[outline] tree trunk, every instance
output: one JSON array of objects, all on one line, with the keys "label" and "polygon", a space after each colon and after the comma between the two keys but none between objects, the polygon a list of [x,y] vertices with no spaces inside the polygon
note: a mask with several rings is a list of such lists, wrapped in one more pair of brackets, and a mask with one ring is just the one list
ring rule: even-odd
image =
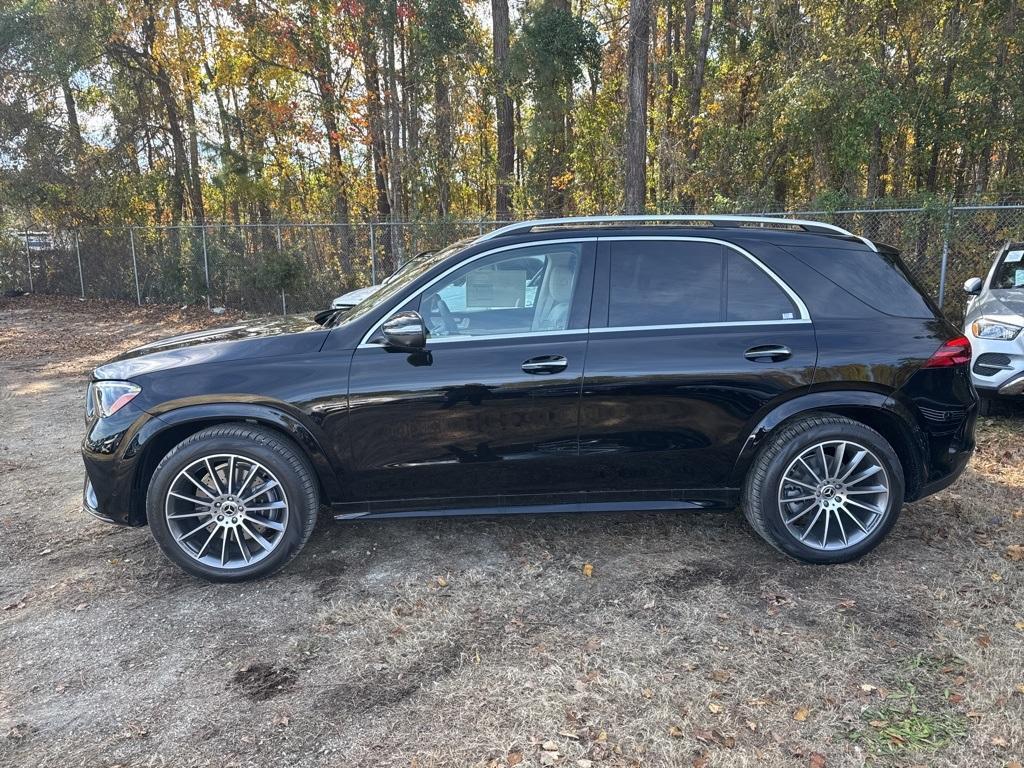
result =
[{"label": "tree trunk", "polygon": [[438,157],[435,172],[437,181],[436,186],[436,210],[439,217],[444,220],[450,215],[451,179],[453,149],[452,144],[452,123],[450,93],[447,70],[442,59],[434,62],[434,123]]},{"label": "tree trunk", "polygon": [[76,160],[80,159],[83,151],[83,143],[75,98],[71,85],[68,79],[64,78],[61,83],[68,120],[68,132],[70,145],[73,155]]},{"label": "tree trunk", "polygon": [[[374,36],[374,26],[376,22],[372,19],[363,19],[362,26],[361,53],[363,64],[365,85],[367,94],[367,116],[375,185],[377,217],[379,221],[390,221],[392,214],[388,186],[388,161],[385,129],[381,98],[379,67],[377,57],[378,50]],[[394,245],[391,237],[381,238],[384,251],[386,269],[392,269],[398,266],[394,261]]]},{"label": "tree trunk", "polygon": [[699,154],[699,146],[693,131],[696,119],[699,115],[706,70],[712,27],[713,9],[714,4],[713,0],[705,0],[700,41],[696,53],[690,90],[688,125],[690,133],[690,140],[688,157],[692,166]]},{"label": "tree trunk", "polygon": [[[202,178],[198,147],[198,134],[194,103],[194,94],[189,67],[182,67],[181,81],[185,110],[185,123],[188,139],[190,197],[193,209],[193,219],[202,225],[205,220],[205,208],[203,199]],[[191,58],[183,43],[182,34],[184,27],[179,0],[174,0],[172,7],[175,24],[175,37],[180,60],[184,63]]]},{"label": "tree trunk", "polygon": [[510,48],[509,35],[510,26],[508,0],[492,0],[494,67],[496,86],[497,177],[495,211],[498,220],[510,219],[512,215],[512,193],[515,156],[515,146],[513,104],[509,91],[508,61]]},{"label": "tree trunk", "polygon": [[628,214],[644,213],[646,190],[646,139],[647,117],[647,76],[650,28],[650,9],[649,0],[630,0],[627,51],[627,105],[625,139],[625,191],[624,210]]}]

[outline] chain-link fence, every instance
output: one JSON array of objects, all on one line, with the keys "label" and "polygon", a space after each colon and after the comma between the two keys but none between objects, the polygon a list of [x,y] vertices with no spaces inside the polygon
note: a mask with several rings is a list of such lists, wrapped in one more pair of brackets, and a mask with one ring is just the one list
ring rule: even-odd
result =
[{"label": "chain-link fence", "polygon": [[[337,294],[380,281],[416,253],[480,234],[501,224],[492,220],[334,224],[222,225],[61,230],[28,229],[15,232],[0,232],[0,292],[19,290],[150,303],[203,303],[259,313],[299,312],[326,308]],[[986,273],[995,250],[1008,240],[1024,240],[1024,206],[947,206],[935,207],[786,212],[781,215],[832,222],[855,233],[897,247],[915,276],[955,321],[962,316],[964,296],[960,288],[965,279]]]}]

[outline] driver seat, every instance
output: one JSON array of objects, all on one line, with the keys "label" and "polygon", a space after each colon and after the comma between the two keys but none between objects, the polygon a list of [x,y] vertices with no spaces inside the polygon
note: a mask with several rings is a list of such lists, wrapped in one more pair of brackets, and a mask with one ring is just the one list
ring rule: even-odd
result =
[{"label": "driver seat", "polygon": [[568,264],[552,263],[550,270],[544,279],[532,324],[531,330],[565,330],[568,324],[568,316],[574,285],[575,270]]}]

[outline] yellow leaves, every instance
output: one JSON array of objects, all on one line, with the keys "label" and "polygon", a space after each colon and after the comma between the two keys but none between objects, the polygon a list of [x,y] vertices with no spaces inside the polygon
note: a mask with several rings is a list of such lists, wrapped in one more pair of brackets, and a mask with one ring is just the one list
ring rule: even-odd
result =
[{"label": "yellow leaves", "polygon": [[444,575],[437,575],[434,580],[436,584],[439,588],[447,588],[449,584],[447,577]]},{"label": "yellow leaves", "polygon": [[564,174],[552,178],[551,182],[552,188],[562,191],[566,190],[572,183],[575,175],[570,171],[566,171]]},{"label": "yellow leaves", "polygon": [[716,702],[710,702],[708,705],[708,710],[714,714],[720,714],[723,710],[722,705]]},{"label": "yellow leaves", "polygon": [[593,576],[594,571],[594,567],[591,563],[587,562],[582,567],[582,573],[584,577],[589,578]]},{"label": "yellow leaves", "polygon": [[669,736],[673,738],[683,738],[684,734],[683,730],[679,726],[675,725],[671,725],[668,730]]},{"label": "yellow leaves", "polygon": [[807,720],[811,712],[806,707],[799,707],[794,713],[792,717],[794,721],[803,722]]},{"label": "yellow leaves", "polygon": [[1024,561],[1024,545],[1015,544],[1007,546],[1005,553],[1006,558],[1012,561],[1017,562]]}]

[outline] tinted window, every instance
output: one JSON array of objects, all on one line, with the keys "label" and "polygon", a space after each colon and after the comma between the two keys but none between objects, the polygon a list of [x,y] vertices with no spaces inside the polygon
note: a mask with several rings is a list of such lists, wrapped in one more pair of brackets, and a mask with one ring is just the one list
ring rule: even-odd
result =
[{"label": "tinted window", "polygon": [[729,250],[727,257],[728,278],[727,283],[727,321],[738,321],[788,320],[800,317],[798,311],[789,297],[779,285],[762,269],[742,254]]},{"label": "tinted window", "polygon": [[679,241],[615,241],[610,244],[610,277],[609,326],[638,326],[698,323],[785,320],[799,317],[798,311],[783,289],[761,268],[744,255],[716,244]]},{"label": "tinted window", "polygon": [[469,337],[560,330],[568,329],[571,306],[581,266],[581,246],[577,243],[565,243],[519,249],[483,258],[468,265],[436,283],[422,295],[419,308],[432,337]]},{"label": "tinted window", "polygon": [[722,296],[723,266],[722,246],[709,243],[671,241],[611,241],[610,246],[609,326],[638,326],[714,322],[723,320]]},{"label": "tinted window", "polygon": [[928,302],[917,289],[898,256],[866,250],[789,247],[789,251],[829,279],[869,306],[884,313],[897,316],[923,318],[933,318],[935,314]]}]

